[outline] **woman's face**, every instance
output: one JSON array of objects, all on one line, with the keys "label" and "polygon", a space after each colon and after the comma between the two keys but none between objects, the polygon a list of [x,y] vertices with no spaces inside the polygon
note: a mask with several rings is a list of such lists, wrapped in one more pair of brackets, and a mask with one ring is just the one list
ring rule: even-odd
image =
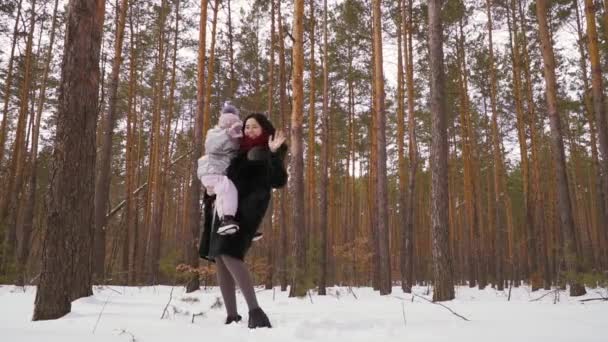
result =
[{"label": "woman's face", "polygon": [[249,118],[246,122],[245,124],[244,135],[248,137],[253,139],[259,137],[262,133],[262,128],[258,122],[253,118]]}]

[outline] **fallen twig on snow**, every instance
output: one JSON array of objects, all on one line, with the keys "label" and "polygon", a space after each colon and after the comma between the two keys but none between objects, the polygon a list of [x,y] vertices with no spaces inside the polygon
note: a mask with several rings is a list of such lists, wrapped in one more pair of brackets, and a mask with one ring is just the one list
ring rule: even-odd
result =
[{"label": "fallen twig on snow", "polygon": [[121,329],[120,334],[119,332],[119,336],[125,334],[131,335],[130,336],[130,341],[132,342],[136,342],[136,339],[134,335],[128,331],[124,330],[126,329]]},{"label": "fallen twig on snow", "polygon": [[556,294],[554,293],[559,292],[563,291],[559,289],[555,289],[537,298],[533,299],[530,300],[530,302],[538,301],[547,296],[551,294]]},{"label": "fallen twig on snow", "polygon": [[353,293],[351,294],[355,297],[354,298],[358,300],[358,298],[351,286],[348,286],[348,289],[350,293]]},{"label": "fallen twig on snow", "polygon": [[103,306],[99,314],[93,330],[92,333],[93,334],[95,334],[96,329],[100,320],[104,310],[110,298],[110,296],[108,296],[105,301]]},{"label": "fallen twig on snow", "polygon": [[441,303],[430,300],[422,296],[412,293],[412,296],[415,296],[421,298],[426,301],[433,304],[441,306],[445,308],[451,312],[451,313],[460,318],[466,321],[470,321],[470,320],[463,316],[459,314],[447,306]]},{"label": "fallen twig on snow", "polygon": [[194,322],[195,317],[199,316],[203,316],[204,318],[205,312],[198,312],[200,313],[196,313],[192,315],[192,318],[191,323],[195,323]]},{"label": "fallen twig on snow", "polygon": [[161,320],[163,319],[172,300],[172,295],[175,287],[173,286],[170,292],[170,295],[169,300],[164,309],[160,318]]},{"label": "fallen twig on snow", "polygon": [[608,301],[608,298],[600,297],[602,298],[595,298],[583,299],[579,300],[580,302],[597,301]]}]

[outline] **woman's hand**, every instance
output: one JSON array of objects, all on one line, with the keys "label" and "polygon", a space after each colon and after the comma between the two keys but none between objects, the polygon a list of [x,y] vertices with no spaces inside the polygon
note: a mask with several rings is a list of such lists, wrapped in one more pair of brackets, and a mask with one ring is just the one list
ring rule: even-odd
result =
[{"label": "woman's hand", "polygon": [[281,145],[285,142],[286,138],[284,134],[281,130],[275,131],[275,135],[270,137],[268,143],[269,148],[272,153],[276,152]]}]

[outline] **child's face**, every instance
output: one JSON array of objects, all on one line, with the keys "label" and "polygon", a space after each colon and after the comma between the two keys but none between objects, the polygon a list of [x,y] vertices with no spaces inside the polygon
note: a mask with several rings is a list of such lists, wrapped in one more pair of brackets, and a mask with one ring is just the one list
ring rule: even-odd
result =
[{"label": "child's face", "polygon": [[258,122],[253,118],[249,118],[246,122],[245,124],[244,135],[250,138],[256,138],[262,134],[262,128]]}]

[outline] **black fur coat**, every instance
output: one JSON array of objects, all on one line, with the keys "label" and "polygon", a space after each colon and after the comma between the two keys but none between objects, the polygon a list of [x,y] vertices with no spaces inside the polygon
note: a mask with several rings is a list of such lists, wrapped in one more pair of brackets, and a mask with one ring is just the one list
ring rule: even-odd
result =
[{"label": "black fur coat", "polygon": [[227,172],[227,176],[235,185],[238,192],[238,208],[235,218],[240,228],[237,232],[231,235],[218,235],[216,232],[219,226],[220,220],[214,210],[215,196],[204,195],[204,221],[203,230],[199,247],[199,254],[201,258],[214,261],[215,256],[224,254],[243,260],[252,243],[252,239],[262,221],[271,199],[272,188],[282,188],[287,182],[288,177],[284,164],[284,159],[287,152],[287,147],[284,143],[275,153],[271,153],[267,146],[254,148],[248,152],[241,152],[232,160]]}]

